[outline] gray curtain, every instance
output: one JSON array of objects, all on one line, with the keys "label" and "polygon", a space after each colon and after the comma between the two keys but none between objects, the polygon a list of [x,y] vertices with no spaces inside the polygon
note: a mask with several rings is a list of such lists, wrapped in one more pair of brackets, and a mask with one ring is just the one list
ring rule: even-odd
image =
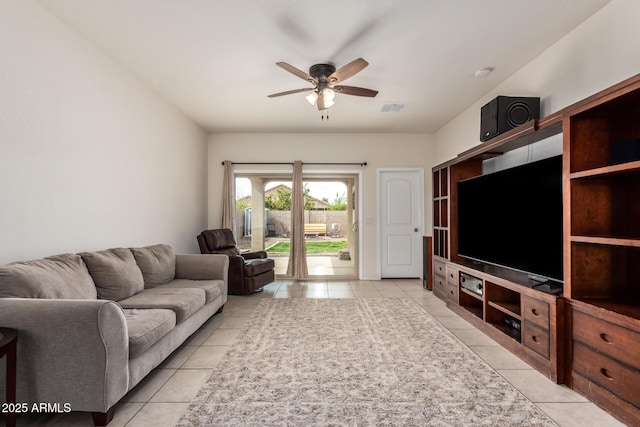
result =
[{"label": "gray curtain", "polygon": [[305,239],[304,230],[304,201],[302,171],[302,161],[295,161],[293,171],[291,209],[291,229],[292,233],[287,276],[298,279],[308,277],[308,271],[306,259]]},{"label": "gray curtain", "polygon": [[233,169],[233,163],[228,160],[224,160],[224,172],[222,194],[222,216],[221,227],[231,229],[235,236],[235,197]]}]

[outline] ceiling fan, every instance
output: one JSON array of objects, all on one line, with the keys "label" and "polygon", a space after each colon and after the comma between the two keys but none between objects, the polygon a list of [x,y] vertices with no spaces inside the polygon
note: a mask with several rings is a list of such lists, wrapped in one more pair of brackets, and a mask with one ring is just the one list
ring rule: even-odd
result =
[{"label": "ceiling fan", "polygon": [[375,97],[379,91],[359,87],[339,85],[338,84],[359,72],[369,64],[362,58],[358,58],[336,70],[335,66],[331,64],[316,64],[311,66],[308,74],[301,70],[285,62],[277,62],[276,65],[310,83],[315,86],[311,88],[296,89],[269,95],[267,96],[271,98],[292,94],[312,91],[306,98],[311,105],[316,105],[319,110],[324,110],[329,108],[334,105],[334,98],[336,93],[358,96],[369,97]]}]

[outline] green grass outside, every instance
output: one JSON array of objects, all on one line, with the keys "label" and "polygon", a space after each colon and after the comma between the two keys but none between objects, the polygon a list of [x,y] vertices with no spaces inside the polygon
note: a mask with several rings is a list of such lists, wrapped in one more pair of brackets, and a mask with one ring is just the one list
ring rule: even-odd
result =
[{"label": "green grass outside", "polygon": [[[336,253],[342,249],[347,249],[347,243],[346,239],[341,241],[333,241],[311,242],[305,242],[306,252],[307,254]],[[267,249],[267,253],[290,253],[290,242],[279,242]]]}]

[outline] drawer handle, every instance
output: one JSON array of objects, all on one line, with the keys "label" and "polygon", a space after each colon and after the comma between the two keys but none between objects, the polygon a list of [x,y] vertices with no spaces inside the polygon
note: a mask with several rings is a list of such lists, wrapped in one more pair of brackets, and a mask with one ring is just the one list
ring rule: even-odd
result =
[{"label": "drawer handle", "polygon": [[601,333],[600,336],[601,339],[605,342],[610,344],[612,343],[612,339],[611,341],[610,336],[605,333]]},{"label": "drawer handle", "polygon": [[605,368],[601,368],[600,371],[601,374],[605,377],[610,380],[613,380],[613,378],[609,373],[609,371]]},{"label": "drawer handle", "polygon": [[531,312],[534,316],[539,316],[539,315],[538,311],[534,308],[533,309],[532,307]]},{"label": "drawer handle", "polygon": [[539,344],[540,341],[538,337],[534,335],[533,334],[532,339],[536,344]]}]

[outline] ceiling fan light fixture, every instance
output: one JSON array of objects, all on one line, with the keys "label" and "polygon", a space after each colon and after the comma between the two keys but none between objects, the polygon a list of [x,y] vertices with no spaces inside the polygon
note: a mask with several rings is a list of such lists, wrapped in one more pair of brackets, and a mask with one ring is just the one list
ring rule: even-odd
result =
[{"label": "ceiling fan light fixture", "polygon": [[335,93],[334,90],[330,89],[324,89],[322,93],[323,93],[323,96],[325,103],[333,101],[335,97]]},{"label": "ceiling fan light fixture", "polygon": [[312,106],[315,105],[318,95],[316,91],[314,91],[305,97],[305,98]]},{"label": "ceiling fan light fixture", "polygon": [[322,96],[325,109],[327,109],[331,107],[335,104],[334,100],[335,96],[335,91],[332,89],[328,88],[324,88],[321,93],[321,97]]}]

